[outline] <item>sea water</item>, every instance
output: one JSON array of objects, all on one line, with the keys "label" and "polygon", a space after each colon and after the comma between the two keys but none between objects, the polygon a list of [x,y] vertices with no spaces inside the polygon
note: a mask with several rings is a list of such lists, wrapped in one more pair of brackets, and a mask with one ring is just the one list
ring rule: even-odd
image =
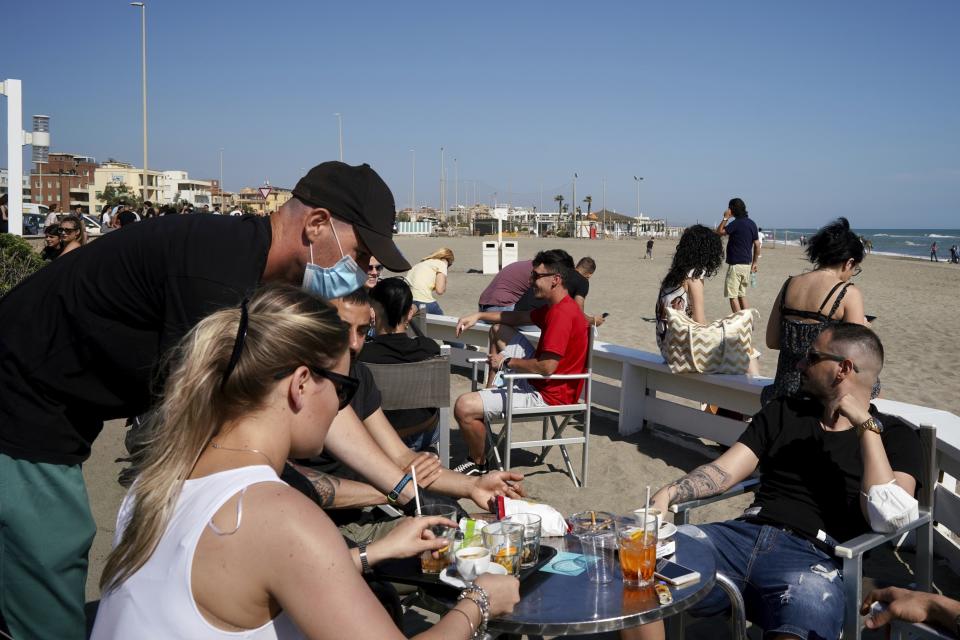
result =
[{"label": "sea water", "polygon": [[[960,245],[960,229],[866,229],[854,228],[854,232],[873,242],[873,253],[929,259],[931,245],[936,241],[938,245],[938,256],[941,261],[950,259],[949,248],[955,244]],[[795,229],[776,229],[776,239],[779,243],[785,239],[790,245],[798,245],[801,234],[809,240],[818,229]],[[765,233],[770,233],[771,229],[765,229]]]}]

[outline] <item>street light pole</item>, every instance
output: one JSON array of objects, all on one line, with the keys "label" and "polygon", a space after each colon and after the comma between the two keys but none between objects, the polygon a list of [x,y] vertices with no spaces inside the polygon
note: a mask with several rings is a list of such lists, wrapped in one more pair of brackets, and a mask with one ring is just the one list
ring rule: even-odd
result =
[{"label": "street light pole", "polygon": [[220,213],[223,214],[224,204],[224,196],[223,173],[223,148],[219,148],[219,185],[220,205],[221,209]]},{"label": "street light pole", "polygon": [[572,237],[577,237],[576,208],[576,181],[579,175],[575,172],[573,175],[572,202],[571,203],[571,217],[573,221],[573,232]]},{"label": "street light pole", "polygon": [[343,162],[343,147],[342,124],[342,115],[339,113],[335,113],[334,115],[338,120],[338,128],[339,150],[339,158],[340,162]]},{"label": "street light pole", "polygon": [[606,178],[603,178],[602,185],[603,183],[603,214],[603,228],[604,226],[603,234],[605,240],[607,230],[607,218],[606,195]]},{"label": "street light pole", "polygon": [[439,149],[441,153],[440,176],[440,214],[445,220],[445,185],[444,154],[444,146]]},{"label": "street light pole", "polygon": [[416,163],[416,154],[415,149],[410,149],[412,156],[412,177],[411,200],[411,215],[415,215],[416,209],[415,189],[416,183],[415,173]]},{"label": "street light pole", "polygon": [[455,156],[454,160],[455,178],[455,199],[456,223],[459,224],[459,189],[458,166],[457,159]]},{"label": "street light pole", "polygon": [[638,176],[634,176],[634,180],[636,181],[637,195],[637,215],[638,223],[639,225],[640,211],[640,184],[644,178]]},{"label": "street light pole", "polygon": [[141,11],[142,77],[142,123],[143,145],[143,170],[142,181],[143,199],[145,203],[148,199],[148,144],[147,121],[147,78],[145,12],[146,8],[144,2],[131,2],[129,6],[139,7]]}]

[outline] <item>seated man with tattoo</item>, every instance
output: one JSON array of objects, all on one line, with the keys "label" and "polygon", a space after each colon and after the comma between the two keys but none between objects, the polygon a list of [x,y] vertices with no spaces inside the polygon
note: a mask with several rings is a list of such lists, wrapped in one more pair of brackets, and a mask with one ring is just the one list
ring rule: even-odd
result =
[{"label": "seated man with tattoo", "polygon": [[387,516],[382,510],[365,508],[390,503],[412,516],[413,486],[409,479],[411,468],[415,466],[422,501],[469,498],[483,509],[490,509],[497,495],[519,498],[523,496],[522,474],[510,472],[498,472],[479,477],[468,477],[442,467],[437,456],[428,452],[415,453],[404,444],[380,407],[380,393],[369,370],[355,359],[362,349],[369,328],[371,304],[366,290],[362,288],[347,296],[333,301],[342,320],[350,326],[351,375],[359,380],[360,384],[349,407],[340,412],[334,421],[332,429],[351,434],[349,447],[328,447],[320,457],[295,465],[296,469],[310,480],[323,506],[345,537],[356,542],[376,539],[386,534],[400,519]]},{"label": "seated man with tattoo", "polygon": [[[896,417],[880,414],[870,404],[871,391],[883,365],[883,348],[875,333],[861,325],[842,323],[823,330],[800,363],[804,396],[770,402],[754,418],[736,443],[714,462],[703,466],[657,491],[653,505],[665,510],[669,505],[719,494],[759,470],[763,476],[754,503],[736,520],[688,527],[686,533],[706,544],[715,554],[717,569],[738,584],[745,600],[748,618],[765,630],[765,638],[838,638],[843,622],[844,601],[840,563],[833,556],[834,545],[872,530],[887,530],[905,514],[879,514],[867,501],[879,492],[898,492],[905,500],[914,495],[922,474],[920,440],[912,429]],[[715,615],[729,609],[729,599],[716,587],[690,611],[699,616]],[[646,628],[635,633],[646,635]]]}]

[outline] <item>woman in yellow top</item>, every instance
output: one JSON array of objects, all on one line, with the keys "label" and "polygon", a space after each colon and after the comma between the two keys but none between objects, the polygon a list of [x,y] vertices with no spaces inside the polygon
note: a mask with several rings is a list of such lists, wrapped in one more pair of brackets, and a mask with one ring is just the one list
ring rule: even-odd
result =
[{"label": "woman in yellow top", "polygon": [[448,248],[443,248],[425,257],[408,272],[406,278],[410,286],[414,302],[420,307],[426,307],[426,312],[433,314],[444,314],[434,296],[443,295],[446,290],[448,268],[454,263],[454,252]]}]

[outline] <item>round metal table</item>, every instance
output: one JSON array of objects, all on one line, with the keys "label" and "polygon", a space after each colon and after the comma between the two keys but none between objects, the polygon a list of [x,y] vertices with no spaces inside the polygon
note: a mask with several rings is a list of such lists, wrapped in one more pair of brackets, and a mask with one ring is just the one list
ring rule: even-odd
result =
[{"label": "round metal table", "polygon": [[[713,556],[703,544],[678,532],[675,561],[700,573],[700,581],[680,587],[670,587],[674,603],[661,606],[652,586],[644,588],[624,587],[618,564],[613,581],[606,584],[590,583],[586,571],[575,577],[539,571],[521,584],[521,600],[510,615],[489,622],[489,630],[496,633],[538,635],[572,635],[613,631],[636,626],[672,616],[688,608],[706,596],[716,583],[716,571]],[[421,588],[421,598],[425,607],[437,613],[445,613],[455,602],[435,597]],[[581,552],[577,539],[569,535],[561,539],[544,539],[545,543],[562,551]]]}]

